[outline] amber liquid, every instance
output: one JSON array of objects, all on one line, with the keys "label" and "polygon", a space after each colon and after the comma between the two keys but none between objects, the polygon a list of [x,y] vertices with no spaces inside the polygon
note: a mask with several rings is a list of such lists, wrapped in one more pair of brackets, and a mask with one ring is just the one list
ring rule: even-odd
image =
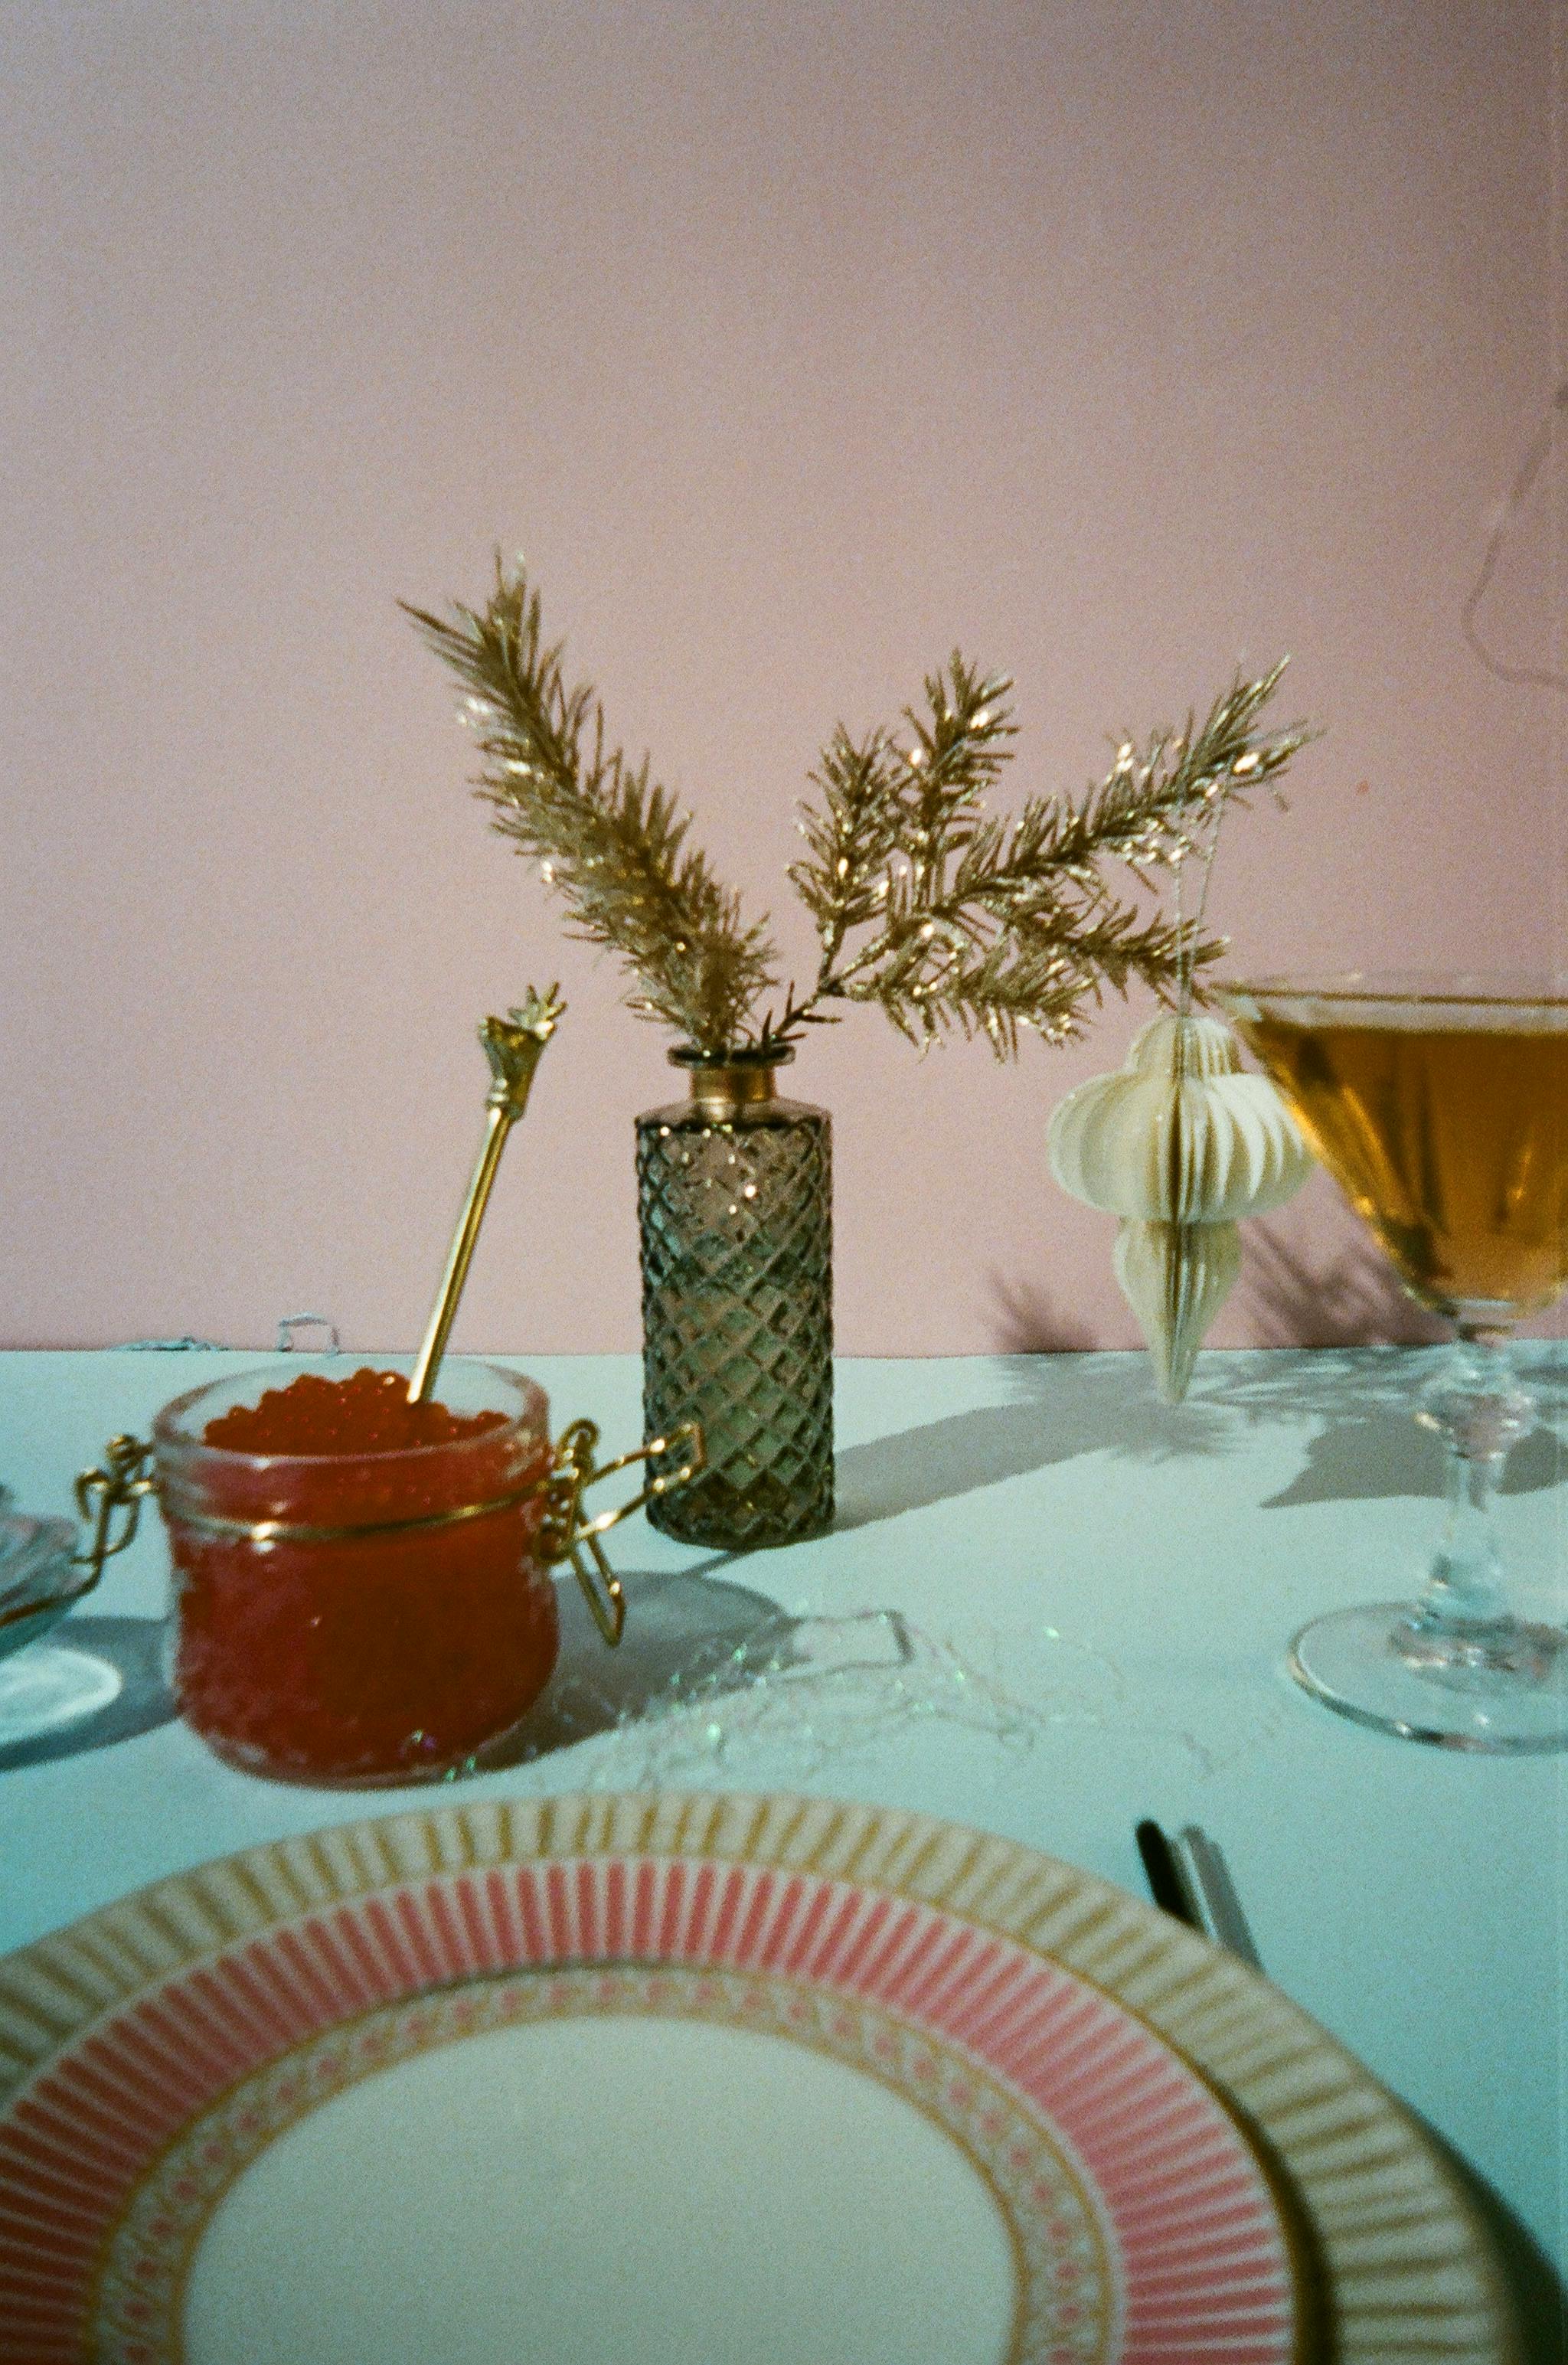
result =
[{"label": "amber liquid", "polygon": [[1305,1024],[1271,1015],[1238,1019],[1236,1024],[1289,1101],[1309,1143],[1365,1217],[1416,1298],[1447,1316],[1480,1302],[1521,1316],[1550,1305],[1568,1282],[1568,1031],[1558,1010],[1531,1025],[1517,1012],[1482,1011],[1485,1022],[1458,1026],[1437,1013],[1428,1026],[1418,1006],[1394,1004],[1382,1024]]}]

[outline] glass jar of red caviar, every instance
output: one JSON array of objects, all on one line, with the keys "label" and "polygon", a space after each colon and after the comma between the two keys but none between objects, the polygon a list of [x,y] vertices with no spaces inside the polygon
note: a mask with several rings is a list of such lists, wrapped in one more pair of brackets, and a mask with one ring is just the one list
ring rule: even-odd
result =
[{"label": "glass jar of red caviar", "polygon": [[407,1367],[344,1378],[344,1360],[298,1363],[235,1374],[173,1401],[152,1429],[156,1489],[168,1529],[174,1579],[174,1684],[183,1715],[219,1755],[247,1770],[313,1783],[389,1785],[439,1777],[467,1767],[503,1740],[543,1687],[555,1662],[558,1636],[554,1586],[538,1550],[552,1458],[546,1397],[531,1380],[490,1365],[455,1361],[442,1370],[436,1406],[407,1405]]}]

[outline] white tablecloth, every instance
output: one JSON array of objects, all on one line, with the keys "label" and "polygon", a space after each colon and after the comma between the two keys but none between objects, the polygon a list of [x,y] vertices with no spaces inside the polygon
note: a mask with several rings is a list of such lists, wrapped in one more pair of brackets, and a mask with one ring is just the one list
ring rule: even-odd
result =
[{"label": "white tablecloth", "polygon": [[[838,1371],[839,1521],[830,1536],[788,1550],[730,1559],[674,1545],[634,1519],[613,1539],[631,1608],[625,1653],[607,1667],[584,1613],[565,1599],[562,1698],[609,1680],[631,1712],[716,1628],[736,1638],[866,1609],[897,1609],[924,1640],[957,1651],[931,1706],[868,1729],[835,1719],[828,1688],[803,1731],[729,1737],[705,1765],[688,1719],[679,1776],[744,1788],[805,1788],[921,1809],[1013,1835],[1143,1892],[1132,1827],[1140,1815],[1198,1823],[1222,1844],[1268,1971],[1453,2146],[1560,2263],[1567,2266],[1562,2013],[1568,1952],[1568,1758],[1484,1758],[1386,1739],[1313,1704],[1282,1671],[1288,1636],[1318,1608],[1406,1594],[1417,1580],[1439,1521],[1439,1453],[1407,1418],[1429,1350],[1207,1354],[1186,1408],[1159,1408],[1140,1355],[845,1362]],[[126,1692],[96,1724],[0,1758],[0,1951],[21,1944],[146,1881],[245,1844],[415,1802],[421,1793],[316,1791],[250,1779],[224,1766],[160,1707],[153,1668],[168,1567],[160,1523],[154,1519],[74,1619],[131,1670]],[[0,1475],[29,1511],[68,1509],[72,1479],[116,1429],[142,1429],[166,1397],[255,1355],[106,1352],[0,1356]],[[1502,1530],[1520,1606],[1568,1618],[1568,1459],[1550,1430],[1516,1451],[1502,1500]],[[629,1358],[530,1359],[555,1419],[590,1414],[612,1445],[633,1443],[639,1429],[639,1366]],[[454,1787],[465,1793],[573,1789],[630,1763],[626,1735],[546,1747],[532,1761]],[[1522,1359],[1564,1421],[1568,1349],[1539,1344]],[[1025,1711],[1001,1739],[998,1698]],[[553,1739],[547,1694],[534,1739]],[[966,1709],[964,1670],[981,1678]]]}]

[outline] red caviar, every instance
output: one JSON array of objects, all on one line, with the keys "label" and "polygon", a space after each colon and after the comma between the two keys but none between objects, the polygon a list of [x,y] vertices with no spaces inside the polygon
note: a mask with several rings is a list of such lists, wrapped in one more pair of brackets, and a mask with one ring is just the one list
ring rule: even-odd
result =
[{"label": "red caviar", "polygon": [[498,1410],[458,1416],[439,1401],[409,1402],[407,1379],[396,1373],[362,1368],[342,1380],[303,1373],[284,1388],[265,1390],[256,1407],[236,1406],[209,1420],[202,1432],[206,1443],[246,1453],[298,1456],[401,1451],[451,1443],[505,1424],[506,1416]]},{"label": "red caviar", "polygon": [[309,1781],[382,1783],[416,1780],[454,1770],[516,1723],[549,1678],[558,1644],[554,1586],[534,1553],[550,1454],[545,1401],[529,1381],[483,1370],[492,1403],[472,1413],[408,1401],[402,1374],[362,1370],[342,1380],[304,1373],[251,1403],[232,1401],[241,1382],[221,1382],[166,1408],[155,1429],[159,1480],[179,1597],[174,1681],[183,1714],[219,1754],[250,1769]]}]

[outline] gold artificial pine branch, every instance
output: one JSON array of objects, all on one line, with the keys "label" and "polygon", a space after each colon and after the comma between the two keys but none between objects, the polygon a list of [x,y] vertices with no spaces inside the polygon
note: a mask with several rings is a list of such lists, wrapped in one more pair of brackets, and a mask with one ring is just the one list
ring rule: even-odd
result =
[{"label": "gold artificial pine branch", "polygon": [[450,622],[408,609],[431,646],[457,675],[484,761],[478,786],[508,834],[565,898],[581,936],[612,948],[638,981],[629,1004],[705,1052],[782,1045],[836,1015],[829,1003],[875,1003],[905,1037],[922,1047],[949,1032],[985,1037],[1000,1058],[1015,1057],[1024,1029],[1058,1042],[1074,1035],[1104,992],[1141,981],[1168,1002],[1225,947],[1178,918],[1150,917],[1113,891],[1104,866],[1122,865],[1141,885],[1211,842],[1224,807],[1276,779],[1314,733],[1303,723],[1269,734],[1259,724],[1284,668],[1235,682],[1199,723],[1121,743],[1110,771],[1080,798],[1031,798],[1011,820],[988,815],[984,801],[1012,755],[1011,680],[972,669],[958,653],[924,682],[924,710],[905,709],[902,738],[880,730],[856,743],[840,725],[824,749],[799,823],[808,852],[788,873],[817,927],[820,966],[808,992],[757,1019],[756,1007],[776,981],[767,922],[745,924],[738,896],[717,882],[669,793],[608,744],[601,705],[589,686],[566,687],[560,647],[544,644],[539,595],[498,559],[496,588],[484,611],[456,605]]},{"label": "gold artificial pine branch", "polygon": [[[1000,1057],[1015,1056],[1021,1027],[1058,1042],[1078,1031],[1085,1006],[1137,979],[1169,1000],[1188,973],[1218,958],[1224,944],[1159,916],[1151,920],[1113,892],[1101,866],[1115,860],[1147,884],[1149,871],[1178,864],[1211,836],[1226,804],[1274,779],[1313,734],[1305,724],[1266,736],[1257,720],[1282,678],[1282,663],[1257,680],[1238,679],[1199,724],[1152,734],[1141,752],[1126,737],[1107,775],[1081,799],[1030,799],[1012,822],[985,816],[982,797],[1011,754],[1010,680],[977,677],[956,654],[946,673],[926,679],[927,717],[905,711],[912,744],[904,749],[880,734],[856,749],[840,731],[813,778],[823,805],[803,809],[802,826],[811,853],[790,875],[818,924],[822,961],[811,995],[788,1004],[778,1032],[787,1036],[825,999],[875,1000],[911,1039],[927,1043],[949,1028],[986,1036]],[[853,954],[844,948],[854,929],[871,931]]]},{"label": "gold artificial pine branch", "polygon": [[667,791],[651,779],[648,757],[634,770],[619,747],[607,748],[603,711],[589,685],[566,686],[560,648],[543,644],[541,603],[521,566],[509,575],[498,557],[496,588],[483,611],[458,606],[450,622],[407,607],[427,639],[465,686],[466,716],[485,760],[479,789],[498,810],[497,826],[539,864],[542,877],[564,895],[582,937],[612,948],[639,983],[630,1005],[640,1014],[662,1020],[703,1050],[718,1050],[738,1039],[757,995],[770,983],[774,951],[764,928],[742,925],[738,897],[718,884],[701,854],[684,850],[689,825]]}]

